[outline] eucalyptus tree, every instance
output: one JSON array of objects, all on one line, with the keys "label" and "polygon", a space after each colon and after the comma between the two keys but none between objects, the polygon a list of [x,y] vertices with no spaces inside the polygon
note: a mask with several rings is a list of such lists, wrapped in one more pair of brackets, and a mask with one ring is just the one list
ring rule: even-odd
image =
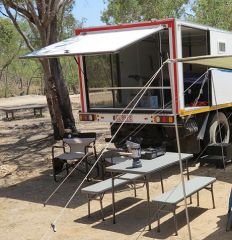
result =
[{"label": "eucalyptus tree", "polygon": [[192,15],[190,18],[190,20],[215,27],[221,28],[227,30],[232,30],[232,17],[231,19],[232,13],[232,0],[196,0],[192,2]]},{"label": "eucalyptus tree", "polygon": [[[4,92],[4,96],[7,96],[8,85],[7,78],[3,79],[3,74],[5,71],[6,73],[9,66],[16,57],[20,50],[22,46],[22,42],[20,41],[19,41],[17,32],[12,24],[8,19],[1,17],[0,18],[0,44],[1,48],[0,55],[0,84],[1,88]],[[4,74],[7,75],[7,74],[8,73]],[[3,93],[0,94],[3,95]]]},{"label": "eucalyptus tree", "polygon": [[167,0],[159,1],[161,0],[126,0],[128,1],[120,0],[108,0],[108,4],[106,9],[104,10],[101,18],[104,23],[110,24],[127,23],[139,21],[147,21],[153,19],[158,19],[174,17],[180,18],[184,14],[185,8],[189,2],[189,0],[177,0],[173,1]]},{"label": "eucalyptus tree", "polygon": [[[11,19],[15,27],[22,37],[28,49],[32,51],[39,47],[44,47],[58,41],[61,30],[64,15],[66,14],[68,8],[69,14],[73,3],[73,0],[51,0],[47,1],[41,0],[1,0],[2,5],[4,8],[4,12],[1,8],[2,14],[3,14]],[[55,139],[61,139],[66,128],[76,131],[75,121],[73,116],[69,94],[63,75],[61,65],[59,59],[55,58],[49,59],[39,59],[40,64],[41,63],[44,75],[44,82],[45,92],[54,132]],[[30,36],[21,28],[19,23],[22,19],[28,22],[34,37]]]}]

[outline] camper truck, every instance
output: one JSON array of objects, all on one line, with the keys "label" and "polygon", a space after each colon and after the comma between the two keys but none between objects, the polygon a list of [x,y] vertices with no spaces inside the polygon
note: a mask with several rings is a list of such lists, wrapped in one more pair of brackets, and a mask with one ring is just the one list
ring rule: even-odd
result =
[{"label": "camper truck", "polygon": [[[199,56],[211,55],[232,54],[232,33],[206,26],[195,24],[174,19],[168,19],[141,23],[127,24],[79,29],[75,30],[76,36],[27,55],[27,57],[40,57],[75,56],[78,66],[80,89],[81,110],[79,114],[80,121],[91,121],[115,123],[110,125],[112,135],[116,132],[122,122],[124,122],[113,141],[119,147],[130,137],[142,138],[142,147],[153,147],[165,145],[168,151],[176,151],[176,138],[174,120],[176,115],[180,139],[181,151],[188,153],[199,153],[203,147],[210,143],[224,142],[228,143],[230,139],[230,118],[232,103],[232,74],[229,70],[212,68],[201,65],[179,63],[165,64],[140,99],[139,94],[146,84],[167,59],[172,59]],[[176,97],[173,99],[173,91]]]}]

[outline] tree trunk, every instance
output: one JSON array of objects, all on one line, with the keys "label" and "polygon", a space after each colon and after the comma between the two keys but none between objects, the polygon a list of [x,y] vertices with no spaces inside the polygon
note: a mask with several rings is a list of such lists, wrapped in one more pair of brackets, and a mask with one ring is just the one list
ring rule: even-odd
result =
[{"label": "tree trunk", "polygon": [[[75,121],[73,116],[71,104],[68,91],[63,75],[61,65],[59,59],[55,58],[41,60],[43,67],[44,71],[44,75],[45,89],[47,100],[52,122],[53,127],[54,131],[54,138],[57,140],[62,138],[64,133],[65,129],[70,129],[74,132],[78,131],[75,126]],[[57,20],[55,17],[51,23],[50,28],[49,39],[48,44],[53,44],[51,43],[57,42]],[[46,36],[49,34],[46,32],[42,32],[40,36]]]},{"label": "tree trunk", "polygon": [[58,101],[56,88],[54,84],[54,78],[51,73],[50,67],[49,60],[46,59],[41,61],[43,67],[44,73],[45,92],[48,106],[51,118],[54,134],[54,139],[58,140],[62,139],[64,132],[64,122],[63,124],[61,109],[60,109]]},{"label": "tree trunk", "polygon": [[52,76],[54,77],[54,81],[57,91],[57,96],[59,104],[59,106],[61,110],[62,117],[64,124],[64,128],[66,129],[70,129],[74,132],[76,132],[75,121],[73,116],[72,109],[67,86],[63,77],[63,75],[60,62],[58,59],[49,59],[50,67]]},{"label": "tree trunk", "polygon": [[[17,16],[20,15],[32,26],[33,32],[36,28],[39,33],[42,47],[55,43],[58,39],[58,23],[57,18],[60,10],[65,7],[65,4],[72,4],[72,1],[65,1],[61,0],[55,1],[40,1],[42,0],[34,1],[30,0],[26,1],[0,0],[3,4],[7,14],[10,18],[18,31],[20,33],[29,49],[33,51],[33,48],[28,37],[24,34],[17,21]],[[72,111],[71,104],[69,97],[69,93],[63,76],[60,63],[58,59],[40,59],[44,72],[44,87],[54,132],[54,138],[58,140],[62,138],[66,127],[76,132],[75,122]]]}]

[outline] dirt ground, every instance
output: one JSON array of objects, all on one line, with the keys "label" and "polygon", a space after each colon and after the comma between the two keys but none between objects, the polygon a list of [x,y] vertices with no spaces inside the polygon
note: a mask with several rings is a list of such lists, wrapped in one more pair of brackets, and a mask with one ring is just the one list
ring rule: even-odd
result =
[{"label": "dirt ground", "polygon": [[[34,117],[30,111],[16,113],[16,120],[6,122],[4,113],[0,113],[0,239],[9,240],[15,239],[19,240],[46,239],[68,240],[81,239],[86,240],[91,239],[171,239],[175,240],[184,239],[189,239],[183,203],[177,208],[178,236],[175,236],[172,214],[165,214],[161,220],[161,232],[157,233],[157,224],[154,216],[152,223],[152,230],[148,232],[147,223],[146,190],[140,183],[137,197],[133,198],[133,191],[126,187],[119,189],[116,194],[117,223],[112,225],[111,204],[111,193],[106,193],[103,200],[105,219],[104,223],[101,219],[99,201],[91,201],[92,218],[87,218],[87,203],[85,194],[77,193],[66,209],[63,208],[82,180],[84,175],[76,171],[49,201],[46,207],[42,205],[58,184],[53,181],[51,162],[51,147],[54,143],[48,111],[46,110],[43,117]],[[205,189],[200,192],[200,207],[196,207],[196,196],[193,196],[193,203],[188,205],[192,238],[198,240],[204,239],[209,240],[232,240],[232,232],[225,232],[227,216],[228,201],[232,180],[232,164],[228,164],[225,171],[221,169],[217,169],[213,166],[201,166],[192,162],[190,169],[191,176],[197,175],[208,176],[215,176],[217,180],[214,186],[216,209],[212,209],[211,193]],[[79,104],[79,96],[71,96],[76,123],[80,131],[96,131],[99,140],[109,134],[108,124],[79,123],[77,115]],[[0,99],[0,106],[6,106],[30,103],[45,103],[45,98],[41,96],[25,96],[5,99]],[[179,167],[175,166],[163,172],[165,190],[168,190],[180,182]],[[158,174],[151,177],[150,188],[151,198],[161,193],[161,189]],[[98,151],[104,146],[104,141],[98,140]],[[53,232],[50,226],[55,220],[57,232]],[[153,216],[156,209],[152,205]],[[91,184],[87,182],[84,186]]]}]

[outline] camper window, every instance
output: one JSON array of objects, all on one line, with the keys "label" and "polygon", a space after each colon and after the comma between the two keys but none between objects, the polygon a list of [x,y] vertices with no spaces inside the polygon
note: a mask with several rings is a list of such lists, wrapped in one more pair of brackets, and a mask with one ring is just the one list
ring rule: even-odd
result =
[{"label": "camper window", "polygon": [[[85,69],[85,74],[87,82],[87,93],[89,100],[89,109],[94,110],[100,109],[105,110],[114,108],[119,110],[125,108],[130,103],[129,108],[132,108],[138,99],[137,94],[144,86],[147,82],[159,68],[169,55],[169,45],[168,30],[162,30],[162,31],[154,34],[144,39],[125,48],[118,53],[109,55],[89,56],[84,57]],[[171,94],[168,70],[167,66],[156,78],[137,105],[136,106],[136,111],[140,111],[166,108],[167,103],[171,100]]]},{"label": "camper window", "polygon": [[221,41],[219,42],[218,43],[218,53],[221,54],[225,53],[226,51],[226,43]]}]

